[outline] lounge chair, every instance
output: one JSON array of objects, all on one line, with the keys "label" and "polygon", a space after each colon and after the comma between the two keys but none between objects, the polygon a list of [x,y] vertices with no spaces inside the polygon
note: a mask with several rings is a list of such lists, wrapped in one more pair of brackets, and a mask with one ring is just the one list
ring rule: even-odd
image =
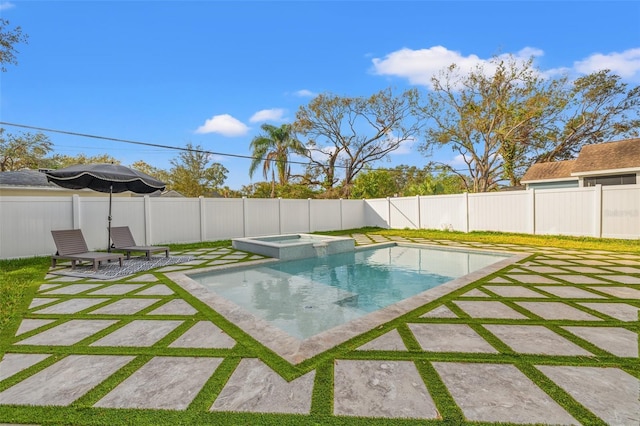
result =
[{"label": "lounge chair", "polygon": [[164,251],[167,258],[169,257],[169,247],[163,246],[140,246],[136,245],[135,241],[130,231],[129,227],[126,226],[122,227],[112,227],[111,232],[112,248],[119,251],[124,251],[127,259],[130,259],[131,252],[144,252],[148,261],[151,257],[151,253],[160,252]]},{"label": "lounge chair", "polygon": [[98,252],[89,251],[81,229],[74,229],[72,230],[53,230],[51,231],[57,250],[56,254],[52,256],[52,267],[56,266],[57,260],[62,259],[71,260],[71,268],[74,269],[77,261],[88,261],[92,262],[94,271],[98,271],[97,270],[102,261],[118,260],[121,268],[123,264],[123,255],[118,253]]}]

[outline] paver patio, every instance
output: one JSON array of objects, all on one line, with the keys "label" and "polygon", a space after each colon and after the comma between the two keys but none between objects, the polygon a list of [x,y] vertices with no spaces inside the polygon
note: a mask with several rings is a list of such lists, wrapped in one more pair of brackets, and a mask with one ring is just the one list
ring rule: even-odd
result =
[{"label": "paver patio", "polygon": [[[640,364],[638,360],[640,288],[640,254],[452,242],[445,240],[392,238],[399,241],[528,253],[527,257],[452,294],[445,295],[377,328],[295,363],[283,359],[163,275],[174,270],[191,270],[261,258],[226,248],[198,249],[179,254],[197,257],[195,261],[143,273],[111,282],[49,275],[26,303],[23,317],[3,339],[0,366],[0,423],[28,419],[27,406],[39,406],[54,421],[75,410],[102,410],[103,416],[117,409],[172,410],[217,424],[247,423],[247,413],[279,413],[305,424],[305,416],[345,424],[362,417],[393,423],[400,420],[426,423],[502,422],[514,424],[589,424],[640,425]],[[353,234],[359,246],[390,241],[385,235]]]}]

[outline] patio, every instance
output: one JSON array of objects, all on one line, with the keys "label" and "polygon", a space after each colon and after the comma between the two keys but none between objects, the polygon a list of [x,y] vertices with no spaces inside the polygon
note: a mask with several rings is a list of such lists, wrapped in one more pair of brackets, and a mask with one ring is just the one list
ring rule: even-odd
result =
[{"label": "patio", "polygon": [[296,364],[288,362],[235,326],[167,277],[169,273],[262,258],[226,247],[171,253],[195,259],[109,282],[49,274],[38,288],[13,338],[2,343],[3,358],[0,362],[0,423],[33,423],[44,418],[55,424],[119,424],[123,423],[172,424],[462,424],[466,422],[528,424],[597,424],[628,425],[640,423],[640,369],[638,361],[638,336],[640,301],[640,254],[406,238],[367,234],[352,235],[358,245],[395,241],[528,253],[524,259],[335,347]]}]

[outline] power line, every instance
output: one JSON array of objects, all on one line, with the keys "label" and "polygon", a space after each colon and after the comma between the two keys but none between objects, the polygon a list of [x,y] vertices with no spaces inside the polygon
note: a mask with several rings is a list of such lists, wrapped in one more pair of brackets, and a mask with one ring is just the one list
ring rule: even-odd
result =
[{"label": "power line", "polygon": [[[47,128],[29,125],[0,121],[0,125],[10,126],[27,129],[68,135],[123,143],[178,151],[189,152],[194,152],[213,155],[254,160],[277,162],[278,160],[274,159],[254,157],[249,155],[234,154],[217,152],[213,151],[196,149],[146,142],[136,141],[125,139],[109,137],[63,130]],[[292,160],[288,160],[287,164],[295,164],[307,166],[312,163]],[[385,168],[373,168],[370,170],[396,172],[397,170]],[[347,169],[347,166],[334,165],[335,168]]]}]

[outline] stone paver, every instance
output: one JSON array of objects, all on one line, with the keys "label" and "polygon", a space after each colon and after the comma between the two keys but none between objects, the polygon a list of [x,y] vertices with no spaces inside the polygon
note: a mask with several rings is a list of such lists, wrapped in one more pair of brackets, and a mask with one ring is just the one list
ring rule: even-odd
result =
[{"label": "stone paver", "polygon": [[21,323],[16,333],[16,336],[20,336],[20,335],[36,329],[51,323],[56,320],[48,319],[24,319]]},{"label": "stone paver", "polygon": [[0,404],[36,405],[41,406],[51,405],[56,406],[68,406],[133,359],[133,356],[87,355],[69,355],[63,359],[4,391],[0,393]]},{"label": "stone paver", "polygon": [[65,346],[72,345],[118,322],[114,320],[72,320],[15,343],[19,345],[52,345]]},{"label": "stone paver", "polygon": [[547,296],[526,287],[518,286],[495,286],[485,285],[484,288],[492,292],[504,297],[541,298],[546,298]]},{"label": "stone paver", "polygon": [[547,376],[588,409],[605,421],[609,426],[624,426],[640,424],[640,381],[622,370],[611,368],[560,366],[536,366],[540,371]]},{"label": "stone paver", "polygon": [[33,309],[40,306],[54,302],[58,301],[60,299],[56,298],[34,298],[31,302],[29,306],[29,309]]},{"label": "stone paver", "polygon": [[421,318],[458,318],[458,316],[446,306],[442,305],[422,315]]},{"label": "stone paver", "polygon": [[190,357],[154,357],[120,384],[94,405],[95,407],[114,408],[167,409],[174,410],[183,410],[187,408],[222,361],[222,358]]},{"label": "stone paver", "polygon": [[152,274],[145,274],[138,276],[134,277],[127,280],[129,282],[142,282],[146,283],[150,282],[154,282],[158,281],[158,278]]},{"label": "stone paver", "polygon": [[560,302],[514,302],[544,319],[553,320],[557,319],[572,320],[578,320],[601,321],[601,319],[582,311]]},{"label": "stone paver", "polygon": [[584,273],[588,274],[601,273],[608,273],[606,272],[612,273],[609,271],[607,271],[603,269],[586,266],[578,266],[570,267],[568,266],[564,268],[573,272]]},{"label": "stone paver", "polygon": [[551,266],[525,266],[526,269],[537,273],[559,273],[566,272],[561,269]]},{"label": "stone paver", "polygon": [[0,381],[12,376],[28,368],[49,357],[51,354],[24,354],[6,353],[0,361]]},{"label": "stone paver", "polygon": [[496,301],[456,301],[455,304],[473,318],[488,318],[511,319],[526,319],[527,317],[504,304]]},{"label": "stone paver", "polygon": [[615,272],[627,274],[640,274],[640,268],[628,266],[612,266],[605,269],[607,269]]},{"label": "stone paver", "polygon": [[284,379],[260,360],[252,358],[246,358],[241,361],[210,409],[210,411],[232,411],[249,412],[305,414],[310,412],[312,391],[315,377],[315,370],[287,383]]},{"label": "stone paver", "polygon": [[638,277],[627,275],[607,275],[602,277],[618,283],[627,284],[640,284],[640,277]]},{"label": "stone paver", "polygon": [[579,424],[576,420],[513,365],[498,364],[434,362],[433,365],[442,379],[457,404],[461,409],[466,419],[473,421],[524,423],[567,424]]},{"label": "stone paver", "polygon": [[527,325],[496,325],[488,324],[483,326],[516,352],[528,354],[592,356],[593,354],[566,339],[543,326]]},{"label": "stone paver", "polygon": [[462,297],[490,297],[485,293],[483,292],[478,289],[473,289],[463,294]]},{"label": "stone paver", "polygon": [[536,288],[560,297],[565,298],[580,298],[599,299],[604,297],[602,296],[576,287],[566,286],[541,286]]},{"label": "stone paver", "polygon": [[74,284],[61,287],[50,291],[42,292],[42,294],[50,295],[53,294],[60,294],[71,295],[76,294],[92,289],[102,286],[104,284],[92,284],[86,283],[84,284]]},{"label": "stone paver", "polygon": [[420,418],[424,419],[437,418],[438,414],[433,401],[415,365],[409,361],[366,361],[336,360],[334,368],[334,414],[338,415],[386,418]]},{"label": "stone paver", "polygon": [[558,284],[558,281],[542,276],[538,275],[530,274],[508,274],[507,276],[512,279],[522,283],[529,284]]},{"label": "stone paver", "polygon": [[105,298],[77,298],[75,299],[66,300],[51,306],[41,309],[35,311],[35,313],[42,314],[71,314],[79,312],[109,300]]},{"label": "stone paver", "polygon": [[146,347],[151,346],[161,339],[180,325],[183,321],[143,320],[136,320],[113,332],[93,343],[89,346],[123,346]]},{"label": "stone paver", "polygon": [[156,309],[155,309],[147,314],[152,315],[193,315],[198,312],[195,308],[183,300],[179,299],[175,299],[168,302]]},{"label": "stone paver", "polygon": [[555,278],[566,281],[573,284],[604,284],[608,282],[601,280],[588,276],[584,275],[578,275],[569,274],[565,275],[554,275]]},{"label": "stone paver", "polygon": [[232,348],[237,342],[214,324],[207,321],[200,321],[169,345],[169,347],[190,348]]},{"label": "stone paver", "polygon": [[497,353],[498,351],[493,347],[469,326],[465,324],[419,324],[408,324],[409,328],[424,351],[433,352],[456,352],[479,353]]},{"label": "stone paver", "polygon": [[372,350],[401,351],[405,351],[407,350],[401,337],[397,330],[395,329],[359,347],[358,350]]},{"label": "stone paver", "polygon": [[621,357],[631,357],[638,358],[638,334],[624,328],[616,327],[590,327],[568,326],[563,326],[563,328],[574,334],[615,355]]},{"label": "stone paver", "polygon": [[640,299],[640,289],[618,286],[595,286],[589,288],[617,297],[627,299]]},{"label": "stone paver", "polygon": [[91,292],[88,294],[95,295],[120,295],[128,293],[133,291],[143,286],[142,284],[114,284]]},{"label": "stone paver", "polygon": [[136,295],[170,295],[174,294],[173,290],[172,290],[167,286],[163,284],[159,284],[153,286],[149,288],[136,293]]},{"label": "stone paver", "polygon": [[100,314],[123,315],[132,315],[150,306],[161,299],[135,299],[122,299],[97,309],[90,312],[90,314]]},{"label": "stone paver", "polygon": [[639,321],[638,314],[640,308],[630,305],[622,303],[588,303],[580,302],[579,304],[617,319],[621,321]]}]

